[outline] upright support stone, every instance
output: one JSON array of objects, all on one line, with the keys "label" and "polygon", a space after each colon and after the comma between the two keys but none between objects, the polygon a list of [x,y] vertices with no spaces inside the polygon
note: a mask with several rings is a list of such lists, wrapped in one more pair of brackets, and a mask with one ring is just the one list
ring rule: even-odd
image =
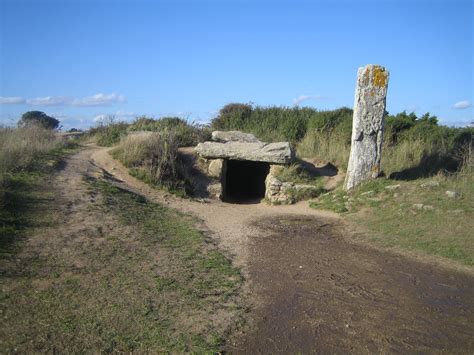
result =
[{"label": "upright support stone", "polygon": [[351,149],[344,189],[351,190],[365,180],[377,177],[380,173],[380,167],[384,121],[384,115],[386,104],[386,96],[389,77],[389,73],[384,67],[377,65],[367,65],[358,69],[358,73],[354,107],[352,132]]}]

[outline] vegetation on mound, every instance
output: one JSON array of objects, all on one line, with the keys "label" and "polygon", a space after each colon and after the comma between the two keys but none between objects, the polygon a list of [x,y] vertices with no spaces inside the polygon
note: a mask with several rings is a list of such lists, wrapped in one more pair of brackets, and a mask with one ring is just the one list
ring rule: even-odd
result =
[{"label": "vegetation on mound", "polygon": [[129,131],[140,131],[163,132],[168,132],[174,134],[175,138],[179,147],[183,147],[194,146],[203,141],[210,140],[211,136],[211,132],[210,127],[193,123],[189,123],[184,119],[176,117],[163,117],[159,119],[154,119],[143,116],[137,118],[129,127]]},{"label": "vegetation on mound", "polygon": [[186,171],[178,153],[179,143],[179,138],[174,131],[163,131],[161,132],[152,132],[145,134],[130,135],[123,138],[118,146],[111,151],[112,156],[122,162],[125,166],[129,168],[132,175],[154,186],[164,189],[185,197],[188,179]]},{"label": "vegetation on mound", "polygon": [[101,146],[112,146],[117,144],[130,132],[144,131],[161,133],[166,134],[173,135],[178,147],[194,146],[203,141],[210,139],[211,132],[208,126],[193,123],[189,123],[185,120],[177,117],[165,117],[157,119],[142,116],[135,119],[132,123],[120,122],[116,122],[112,115],[102,121],[95,127],[90,129],[86,138],[93,138]]},{"label": "vegetation on mound", "polygon": [[[255,134],[262,141],[289,141],[294,144],[300,157],[318,157],[332,163],[342,169],[346,169],[350,151],[352,124],[352,110],[348,108],[326,111],[320,111],[306,107],[262,107],[245,104],[230,104],[223,107],[216,118],[212,120],[212,129],[230,130],[236,129]],[[420,116],[403,112],[396,115],[386,114],[385,136],[382,157],[382,169],[387,176],[399,179],[414,179],[433,175],[441,170],[456,171],[462,163],[459,153],[470,143],[474,134],[474,128],[455,128],[438,125],[438,119],[428,113]]]}]

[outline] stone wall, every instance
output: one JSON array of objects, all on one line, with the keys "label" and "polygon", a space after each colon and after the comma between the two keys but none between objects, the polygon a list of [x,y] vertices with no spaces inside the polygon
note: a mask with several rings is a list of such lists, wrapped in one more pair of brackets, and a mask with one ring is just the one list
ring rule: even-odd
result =
[{"label": "stone wall", "polygon": [[271,204],[292,204],[299,201],[301,198],[316,197],[319,193],[318,188],[312,185],[302,184],[298,184],[291,182],[283,182],[277,177],[282,165],[271,165],[270,170],[265,182],[266,188],[265,199]]}]

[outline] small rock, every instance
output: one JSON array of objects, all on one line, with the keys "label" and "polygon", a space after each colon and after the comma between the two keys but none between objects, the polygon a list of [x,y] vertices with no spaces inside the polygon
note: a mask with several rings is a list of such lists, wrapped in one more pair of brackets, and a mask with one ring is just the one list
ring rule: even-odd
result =
[{"label": "small rock", "polygon": [[451,191],[449,190],[444,193],[450,198],[459,198],[460,194],[458,192],[454,191]]},{"label": "small rock", "polygon": [[429,181],[420,185],[420,187],[424,188],[428,188],[437,187],[439,186],[439,182],[437,181],[431,180],[433,181]]},{"label": "small rock", "polygon": [[424,205],[425,204],[413,204],[413,207],[417,209],[423,209]]},{"label": "small rock", "polygon": [[398,193],[394,193],[393,196],[395,198],[397,198],[401,195]]},{"label": "small rock", "polygon": [[423,205],[423,210],[434,210],[434,207],[430,205]]},{"label": "small rock", "polygon": [[397,185],[390,185],[385,187],[385,189],[392,191],[397,189],[400,188],[401,185],[399,184],[395,184]]}]

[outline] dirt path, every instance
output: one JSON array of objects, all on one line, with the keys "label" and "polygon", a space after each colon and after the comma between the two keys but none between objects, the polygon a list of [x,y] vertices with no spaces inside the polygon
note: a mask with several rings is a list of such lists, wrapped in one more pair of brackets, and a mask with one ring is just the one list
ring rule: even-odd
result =
[{"label": "dirt path", "polygon": [[336,215],[310,209],[304,203],[291,206],[269,207],[263,204],[234,205],[217,202],[208,203],[179,199],[155,190],[128,175],[127,170],[109,156],[106,149],[90,148],[84,156],[118,180],[126,187],[151,199],[199,217],[222,248],[232,255],[236,264],[242,269],[247,279],[245,296],[253,306],[248,327],[240,334],[234,334],[227,348],[231,353],[306,353],[428,352],[473,353],[474,347],[474,279],[471,273],[463,273],[437,267],[408,258],[352,243],[343,236],[343,223]]}]

